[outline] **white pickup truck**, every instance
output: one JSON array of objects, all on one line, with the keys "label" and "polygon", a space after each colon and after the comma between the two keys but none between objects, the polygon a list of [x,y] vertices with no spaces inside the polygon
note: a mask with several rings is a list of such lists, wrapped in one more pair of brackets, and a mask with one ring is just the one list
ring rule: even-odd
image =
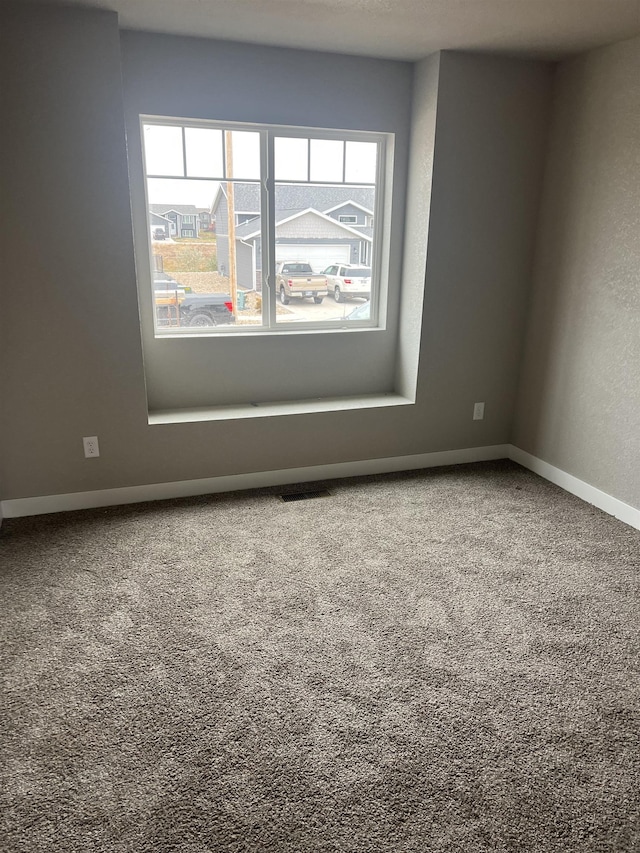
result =
[{"label": "white pickup truck", "polygon": [[285,261],[276,263],[276,291],[282,304],[288,305],[292,296],[303,298],[307,297],[312,298],[316,304],[320,304],[327,294],[327,277],[322,274],[314,274],[309,263],[298,261]]}]

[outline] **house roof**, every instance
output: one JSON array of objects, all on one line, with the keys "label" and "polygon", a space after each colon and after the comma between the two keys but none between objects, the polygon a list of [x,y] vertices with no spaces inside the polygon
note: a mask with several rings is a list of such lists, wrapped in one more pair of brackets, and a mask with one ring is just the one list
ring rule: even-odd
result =
[{"label": "house roof", "polygon": [[150,212],[162,215],[170,211],[174,211],[179,214],[183,215],[196,214],[202,212],[208,212],[206,208],[198,208],[194,205],[174,204],[167,203],[165,204],[150,204],[149,207]]},{"label": "house roof", "polygon": [[[371,241],[373,229],[358,229],[340,222],[336,219],[331,217],[312,207],[308,207],[303,209],[276,211],[276,227],[306,214],[312,214],[320,218],[335,229],[340,229],[344,232],[344,238],[357,238]],[[236,228],[236,239],[248,239],[259,236],[261,232],[261,217],[256,217]]]},{"label": "house roof", "polygon": [[[336,209],[350,202],[369,212],[373,211],[375,195],[375,190],[371,187],[337,186],[294,184],[277,184],[276,189],[275,206],[277,212],[303,210],[311,208],[324,212]],[[260,211],[260,186],[256,183],[235,183],[234,188],[235,211]],[[222,182],[212,208],[214,212],[226,192]]]},{"label": "house roof", "polygon": [[331,213],[336,211],[346,206],[350,205],[355,207],[359,209],[368,214],[373,215],[373,210],[360,204],[351,198],[347,200],[341,202],[330,208],[324,210],[325,213]]},{"label": "house roof", "polygon": [[[372,210],[374,205],[375,190],[370,187],[332,186],[294,184],[280,184],[276,185],[275,202],[276,211],[306,209],[310,207],[325,212],[351,201],[362,207],[366,206],[368,210]],[[259,186],[255,184],[237,184],[235,195],[235,205],[237,210],[259,210],[260,206]]]},{"label": "house roof", "polygon": [[[350,227],[355,231],[360,234],[371,239],[373,238],[373,233],[374,229],[372,227],[356,225],[352,225],[348,227]],[[338,224],[344,224],[343,222]]]},{"label": "house roof", "polygon": [[154,211],[150,210],[149,212],[151,217],[155,217],[156,220],[160,220],[165,223],[169,225],[170,220],[160,214],[154,212]]}]

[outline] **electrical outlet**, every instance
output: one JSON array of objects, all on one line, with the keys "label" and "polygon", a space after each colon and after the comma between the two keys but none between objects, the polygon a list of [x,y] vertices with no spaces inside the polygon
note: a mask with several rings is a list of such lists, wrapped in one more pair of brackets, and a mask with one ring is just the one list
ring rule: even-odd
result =
[{"label": "electrical outlet", "polygon": [[485,402],[478,402],[474,404],[473,416],[473,420],[481,420],[484,418],[484,414]]},{"label": "electrical outlet", "polygon": [[97,436],[90,437],[83,437],[84,452],[85,458],[99,457],[100,454],[98,440]]}]

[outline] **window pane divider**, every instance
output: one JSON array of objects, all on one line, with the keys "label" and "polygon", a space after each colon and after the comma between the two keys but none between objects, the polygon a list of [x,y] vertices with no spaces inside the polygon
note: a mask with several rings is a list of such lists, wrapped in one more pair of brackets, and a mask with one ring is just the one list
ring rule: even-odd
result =
[{"label": "window pane divider", "polygon": [[227,159],[226,155],[227,151],[226,140],[226,133],[230,131],[223,129],[221,130],[222,136],[222,167],[223,175],[221,179],[223,182],[227,177]]},{"label": "window pane divider", "polygon": [[155,174],[150,173],[146,175],[147,179],[177,180],[178,181],[197,181],[202,182],[207,181],[220,182],[225,180],[224,176],[219,177],[205,176],[187,176],[177,175]]},{"label": "window pane divider", "polygon": [[[274,134],[267,130],[261,137],[261,153],[264,159],[263,166],[264,179],[261,183],[261,199],[263,212],[262,235],[262,265],[263,323],[269,329],[276,329],[276,311],[275,264],[275,189],[274,172],[275,166],[274,143]],[[267,298],[265,299],[265,285]]]}]

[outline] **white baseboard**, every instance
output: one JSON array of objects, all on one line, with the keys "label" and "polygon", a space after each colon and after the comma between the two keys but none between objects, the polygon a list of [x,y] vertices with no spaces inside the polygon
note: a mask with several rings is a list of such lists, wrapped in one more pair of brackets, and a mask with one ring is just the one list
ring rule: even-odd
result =
[{"label": "white baseboard", "polygon": [[178,498],[246,489],[409,470],[508,458],[640,531],[640,510],[606,493],[568,473],[512,445],[505,444],[412,455],[226,476],[93,491],[5,500],[0,503],[0,517],[9,518],[140,502]]},{"label": "white baseboard", "polygon": [[568,473],[528,453],[513,445],[509,445],[509,458],[551,482],[631,526],[640,530],[640,509],[635,508]]},{"label": "white baseboard", "polygon": [[403,456],[235,475],[92,491],[5,500],[1,504],[1,511],[4,518],[18,517],[107,506],[184,497],[246,489],[391,472],[499,459],[509,457],[509,445],[490,446]]}]

